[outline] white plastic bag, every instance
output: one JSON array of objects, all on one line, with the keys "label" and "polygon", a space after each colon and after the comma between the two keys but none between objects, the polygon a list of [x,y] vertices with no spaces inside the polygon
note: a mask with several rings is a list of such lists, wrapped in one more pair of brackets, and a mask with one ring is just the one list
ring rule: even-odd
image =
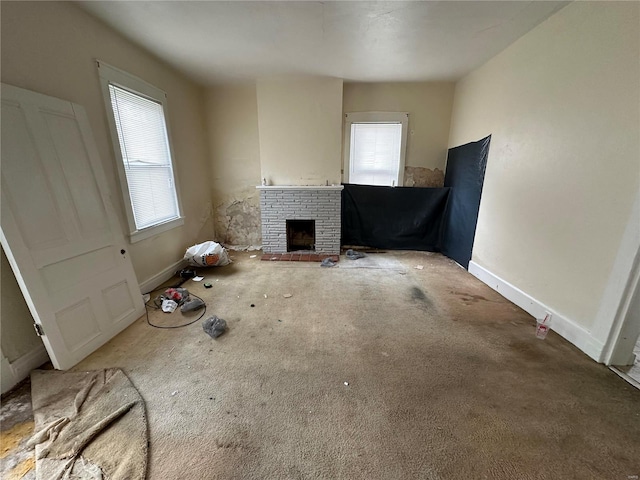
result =
[{"label": "white plastic bag", "polygon": [[227,251],[218,243],[211,241],[206,241],[206,242],[189,247],[186,251],[184,258],[191,266],[200,266],[204,267],[217,266],[224,266],[229,264],[230,260]]},{"label": "white plastic bag", "polygon": [[178,305],[176,302],[170,299],[164,299],[161,306],[164,313],[173,313],[177,307]]}]

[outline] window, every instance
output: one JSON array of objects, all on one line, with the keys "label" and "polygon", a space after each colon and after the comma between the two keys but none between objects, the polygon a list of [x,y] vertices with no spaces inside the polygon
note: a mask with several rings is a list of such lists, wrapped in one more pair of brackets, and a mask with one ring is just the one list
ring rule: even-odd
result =
[{"label": "window", "polygon": [[408,119],[408,113],[382,112],[346,113],[345,134],[345,182],[354,184],[392,186],[402,186],[403,179]]},{"label": "window", "polygon": [[111,131],[129,223],[131,241],[135,242],[183,224],[172,162],[172,156],[166,119],[166,94],[139,79],[98,61],[99,70]]}]

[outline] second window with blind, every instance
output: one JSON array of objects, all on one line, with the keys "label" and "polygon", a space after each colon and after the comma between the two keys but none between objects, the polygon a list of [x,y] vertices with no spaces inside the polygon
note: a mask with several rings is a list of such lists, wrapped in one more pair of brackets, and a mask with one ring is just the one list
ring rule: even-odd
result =
[{"label": "second window with blind", "polygon": [[130,230],[130,242],[135,242],[183,224],[178,193],[173,166],[173,159],[166,116],[166,93],[143,81],[111,66],[98,62],[99,71],[114,148],[114,152],[118,160],[120,177]]},{"label": "second window with blind", "polygon": [[403,180],[408,122],[408,114],[404,112],[360,112],[345,114],[344,178],[346,183],[366,185],[389,186],[402,186]]}]

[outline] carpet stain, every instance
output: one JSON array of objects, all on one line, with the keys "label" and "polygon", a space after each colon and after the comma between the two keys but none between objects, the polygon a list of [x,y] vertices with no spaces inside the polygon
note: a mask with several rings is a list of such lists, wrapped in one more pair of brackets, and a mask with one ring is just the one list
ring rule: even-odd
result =
[{"label": "carpet stain", "polygon": [[475,301],[473,302],[482,301],[489,301],[488,299],[480,295],[468,295],[467,301]]},{"label": "carpet stain", "polygon": [[409,294],[414,302],[418,302],[426,304],[430,306],[431,306],[431,299],[430,301],[428,296],[424,293],[420,287],[411,287]]},{"label": "carpet stain", "polygon": [[418,287],[414,286],[410,290],[409,294],[412,301],[421,305],[421,307],[428,310],[433,309],[434,306],[432,302],[429,297],[425,294],[423,290]]},{"label": "carpet stain", "polygon": [[15,466],[12,470],[7,473],[5,480],[18,480],[23,479],[26,474],[32,471],[35,467],[35,457],[30,458],[26,459]]},{"label": "carpet stain", "polygon": [[518,354],[518,356],[528,361],[536,361],[547,356],[529,342],[517,341],[519,342],[512,342],[508,344],[509,348]]},{"label": "carpet stain", "polygon": [[423,301],[427,298],[424,292],[418,287],[412,287],[410,293],[412,300],[417,301]]},{"label": "carpet stain", "polygon": [[241,444],[233,441],[227,442],[222,442],[218,441],[217,440],[216,445],[219,449],[244,449],[245,447]]},{"label": "carpet stain", "polygon": [[463,292],[452,290],[449,292],[462,298],[460,299],[466,302],[471,302],[475,303],[481,301],[489,302],[502,303],[500,301],[490,300],[485,297],[481,295],[472,294],[465,292]]},{"label": "carpet stain", "polygon": [[20,445],[23,440],[27,440],[33,433],[34,423],[33,421],[26,421],[28,422],[21,423],[14,426],[8,430],[0,432],[0,459],[6,457],[13,450]]}]

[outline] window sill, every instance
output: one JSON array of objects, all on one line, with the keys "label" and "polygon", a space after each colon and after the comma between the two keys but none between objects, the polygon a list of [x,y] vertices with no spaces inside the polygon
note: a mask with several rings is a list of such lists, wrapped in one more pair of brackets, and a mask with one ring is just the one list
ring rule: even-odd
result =
[{"label": "window sill", "polygon": [[144,229],[135,231],[130,234],[130,243],[135,243],[154,236],[180,226],[184,225],[184,217],[179,217],[174,219],[154,226],[148,227]]}]

